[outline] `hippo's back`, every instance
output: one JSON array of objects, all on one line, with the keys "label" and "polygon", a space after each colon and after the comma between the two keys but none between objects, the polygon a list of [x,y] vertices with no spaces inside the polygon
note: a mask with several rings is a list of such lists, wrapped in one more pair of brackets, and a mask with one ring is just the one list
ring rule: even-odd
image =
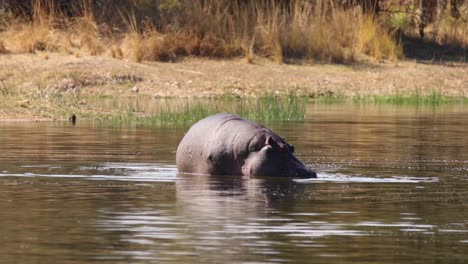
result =
[{"label": "hippo's back", "polygon": [[[214,160],[213,154],[218,160],[222,157],[232,153],[241,154],[237,149],[245,149],[254,133],[253,130],[263,129],[263,126],[235,115],[226,113],[221,113],[204,118],[199,121],[190,128],[181,141],[177,149],[176,157],[176,161],[179,172],[186,172],[204,174],[228,174],[237,173],[230,171],[237,167],[232,164],[227,163],[223,163],[222,166],[226,170],[221,170]],[[230,156],[225,158],[229,161],[233,160],[237,161],[234,157]]]}]

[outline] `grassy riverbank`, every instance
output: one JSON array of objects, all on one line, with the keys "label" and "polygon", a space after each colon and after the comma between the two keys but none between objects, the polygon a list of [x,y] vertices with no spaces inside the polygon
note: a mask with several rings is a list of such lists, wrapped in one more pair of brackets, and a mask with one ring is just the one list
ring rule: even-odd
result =
[{"label": "grassy riverbank", "polygon": [[[129,0],[109,1],[105,0],[89,1],[36,0],[30,1],[5,0],[0,7],[0,120],[63,119],[74,113],[81,118],[107,120],[111,123],[161,123],[187,119],[196,114],[204,115],[217,111],[237,112],[255,119],[300,119],[302,105],[311,102],[340,102],[394,104],[427,104],[434,105],[457,102],[466,103],[468,96],[467,50],[468,45],[467,32],[468,4],[464,2],[410,1],[398,4],[393,1],[332,1],[272,0],[246,1],[202,0],[188,1],[183,0],[139,1]],[[129,107],[122,102],[139,102],[140,98],[190,98],[185,105],[160,107],[151,112],[136,105]],[[193,98],[220,98],[222,100],[200,103]],[[116,104],[106,106],[103,102],[117,97]],[[252,113],[261,113],[256,118]]]},{"label": "grassy riverbank", "polygon": [[[74,113],[81,119],[88,118],[111,124],[127,123],[142,124],[177,122],[189,119],[197,113],[201,116],[216,112],[225,111],[235,112],[256,120],[300,119],[305,117],[302,111],[304,104],[316,102],[328,103],[332,102],[386,104],[424,104],[437,105],[449,103],[468,103],[468,66],[464,63],[433,64],[402,61],[393,63],[336,65],[332,64],[287,64],[279,65],[266,59],[253,65],[242,60],[214,60],[190,58],[174,63],[137,63],[105,57],[78,57],[49,53],[34,54],[12,54],[0,55],[0,99],[2,103],[0,110],[0,121],[25,120],[64,120]],[[155,107],[142,106],[147,102]]]}]

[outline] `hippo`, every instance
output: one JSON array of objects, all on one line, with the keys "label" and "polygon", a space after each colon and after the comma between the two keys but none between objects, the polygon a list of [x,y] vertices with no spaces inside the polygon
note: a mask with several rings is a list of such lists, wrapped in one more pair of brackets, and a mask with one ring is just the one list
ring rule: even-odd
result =
[{"label": "hippo", "polygon": [[233,114],[221,113],[204,118],[192,126],[182,139],[177,149],[176,160],[178,170],[182,173],[189,173],[215,175],[264,176],[280,176],[300,178],[316,178],[316,174],[294,156],[294,146],[290,145],[286,141],[271,130],[253,121],[247,120]]}]

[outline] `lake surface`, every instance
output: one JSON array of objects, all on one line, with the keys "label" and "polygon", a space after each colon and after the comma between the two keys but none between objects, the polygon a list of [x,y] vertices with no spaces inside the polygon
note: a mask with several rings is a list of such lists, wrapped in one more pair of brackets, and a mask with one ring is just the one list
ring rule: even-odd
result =
[{"label": "lake surface", "polygon": [[292,180],[281,178],[258,178],[191,176],[178,175],[175,163],[175,150],[186,128],[106,127],[79,120],[75,127],[66,122],[18,123],[0,123],[0,254],[2,263],[240,263],[468,263],[468,105],[430,107],[412,106],[339,105],[311,104],[308,109],[308,118],[303,122],[284,122],[267,125],[296,146],[297,156],[318,172],[318,179]]}]

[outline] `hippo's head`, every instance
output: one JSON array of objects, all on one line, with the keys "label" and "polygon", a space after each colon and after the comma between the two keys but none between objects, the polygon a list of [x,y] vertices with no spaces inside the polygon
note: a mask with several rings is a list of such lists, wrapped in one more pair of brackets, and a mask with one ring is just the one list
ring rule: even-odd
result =
[{"label": "hippo's head", "polygon": [[242,168],[243,175],[258,176],[282,176],[300,178],[316,178],[316,173],[311,170],[307,167],[293,155],[294,151],[294,146],[292,146],[276,135],[267,133],[268,134],[259,135],[252,140],[249,145],[248,156]]}]

